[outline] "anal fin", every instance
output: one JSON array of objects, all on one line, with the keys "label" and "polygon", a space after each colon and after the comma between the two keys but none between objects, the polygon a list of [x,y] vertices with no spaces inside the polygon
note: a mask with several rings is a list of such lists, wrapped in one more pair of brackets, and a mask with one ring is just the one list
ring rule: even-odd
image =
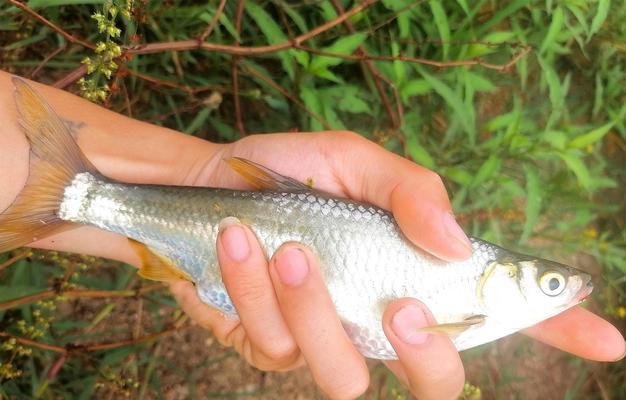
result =
[{"label": "anal fin", "polygon": [[142,263],[139,269],[139,275],[147,279],[165,282],[170,282],[178,280],[182,280],[193,281],[190,276],[175,265],[169,258],[157,253],[144,244],[135,240],[128,238],[129,242],[140,258]]}]

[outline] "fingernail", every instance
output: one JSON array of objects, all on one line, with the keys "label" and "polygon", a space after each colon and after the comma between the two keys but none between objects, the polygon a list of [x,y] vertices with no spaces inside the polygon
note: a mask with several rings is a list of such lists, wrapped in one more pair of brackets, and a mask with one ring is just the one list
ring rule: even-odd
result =
[{"label": "fingernail", "polygon": [[396,312],[391,321],[391,327],[398,338],[407,344],[414,345],[423,344],[428,339],[429,335],[428,333],[418,332],[419,329],[428,326],[428,321],[426,316],[420,307],[413,305],[407,305]]},{"label": "fingernail", "polygon": [[219,225],[219,236],[226,254],[232,261],[239,262],[243,262],[249,257],[250,251],[250,246],[248,242],[247,236],[239,220],[234,217],[227,217],[222,220]]},{"label": "fingernail", "polygon": [[455,241],[461,246],[468,252],[471,253],[472,251],[472,245],[469,239],[460,226],[457,222],[454,216],[451,212],[445,212],[443,215],[443,224],[446,230],[448,235],[455,239]]},{"label": "fingernail", "polygon": [[280,279],[283,284],[290,286],[297,286],[304,282],[309,271],[308,261],[306,256],[302,250],[296,247],[292,247],[283,250],[278,253],[276,257],[275,266]]}]

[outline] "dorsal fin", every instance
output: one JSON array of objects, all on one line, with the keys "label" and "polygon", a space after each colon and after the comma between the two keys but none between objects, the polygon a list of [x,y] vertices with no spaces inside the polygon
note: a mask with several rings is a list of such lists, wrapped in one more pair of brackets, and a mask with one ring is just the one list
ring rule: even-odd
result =
[{"label": "dorsal fin", "polygon": [[292,192],[310,192],[314,191],[311,187],[292,178],[280,174],[270,169],[246,159],[237,157],[231,157],[224,160],[233,170],[239,174],[250,184],[255,188],[261,190],[266,190]]}]

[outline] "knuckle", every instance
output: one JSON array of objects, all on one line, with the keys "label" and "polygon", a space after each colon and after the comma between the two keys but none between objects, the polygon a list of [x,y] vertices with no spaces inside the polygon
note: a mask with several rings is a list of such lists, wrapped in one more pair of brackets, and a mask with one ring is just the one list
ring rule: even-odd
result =
[{"label": "knuckle", "polygon": [[340,131],[333,133],[333,139],[330,141],[340,145],[340,148],[344,148],[354,150],[356,145],[361,147],[365,146],[369,146],[371,143],[361,135],[355,132],[351,131]]},{"label": "knuckle", "polygon": [[213,333],[218,341],[222,346],[229,347],[236,347],[235,345],[243,340],[245,333],[241,324],[237,321],[236,323],[230,324],[219,324],[213,328]]},{"label": "knuckle", "polygon": [[437,188],[441,188],[439,189],[445,190],[445,188],[443,180],[440,175],[433,171],[428,169],[424,169],[424,171],[422,179],[423,182],[430,187]]},{"label": "knuckle", "polygon": [[232,286],[237,286],[228,289],[232,289],[232,300],[237,305],[253,305],[256,310],[260,309],[263,305],[267,304],[269,291],[258,282],[253,282],[242,279],[240,280],[236,280],[232,284]]},{"label": "knuckle", "polygon": [[276,364],[281,366],[290,364],[296,360],[299,354],[299,350],[294,340],[290,338],[286,338],[281,340],[273,340],[266,344],[259,346],[258,352],[260,356],[268,360],[272,360]]}]

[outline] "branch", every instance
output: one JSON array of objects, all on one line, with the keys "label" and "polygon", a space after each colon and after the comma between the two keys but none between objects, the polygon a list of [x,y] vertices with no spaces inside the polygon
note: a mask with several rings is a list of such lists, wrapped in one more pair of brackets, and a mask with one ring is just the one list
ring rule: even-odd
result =
[{"label": "branch", "polygon": [[[401,126],[396,115],[393,111],[387,95],[382,85],[380,78],[381,74],[371,60],[363,60],[361,62],[364,69],[368,71],[373,78],[374,84],[381,100],[389,117],[392,127],[395,128]],[[333,5],[338,14],[341,15],[345,13],[345,11],[339,0],[332,0]],[[353,25],[349,20],[345,20],[344,24],[350,33],[354,33],[355,29]],[[365,56],[368,56],[364,46],[360,45],[357,49],[357,52]]]},{"label": "branch", "polygon": [[509,70],[509,69],[532,50],[531,46],[525,46],[505,64],[488,63],[479,58],[468,60],[446,61],[439,61],[416,57],[398,56],[384,56],[357,54],[342,54],[325,51],[302,45],[300,45],[294,48],[314,54],[330,57],[359,61],[367,60],[384,61],[400,61],[421,64],[441,68],[478,65],[488,69],[496,70],[502,72]]},{"label": "branch", "polygon": [[34,79],[36,76],[50,60],[56,56],[67,48],[66,44],[63,44],[56,49],[45,57],[41,62],[33,71],[30,75],[31,79]]},{"label": "branch", "polygon": [[12,257],[4,262],[0,264],[0,271],[1,271],[10,266],[16,262],[22,259],[30,256],[32,252],[30,250],[26,250]]},{"label": "branch", "polygon": [[198,42],[204,42],[207,37],[208,37],[215,27],[221,16],[227,0],[221,0],[219,4],[215,14],[206,28],[197,38]]},{"label": "branch", "polygon": [[114,342],[94,344],[92,345],[74,345],[70,343],[63,347],[57,345],[53,345],[14,335],[6,332],[0,332],[0,337],[15,339],[19,343],[28,346],[40,349],[68,355],[84,352],[107,350],[131,345],[135,345],[154,340],[181,331],[194,327],[194,325],[185,325],[184,327],[176,326],[157,333],[150,334],[139,338]]},{"label": "branch", "polygon": [[132,297],[139,296],[145,293],[166,287],[162,284],[153,284],[141,287],[135,290],[96,290],[82,289],[59,291],[51,289],[41,292],[19,298],[0,303],[0,311],[35,302],[48,299],[60,295],[67,299],[82,298],[109,298]]},{"label": "branch", "polygon": [[[234,55],[232,58],[231,72],[233,96],[235,113],[235,124],[241,136],[246,136],[245,126],[243,121],[239,91],[238,66],[239,66],[240,56]],[[235,45],[239,47],[240,43],[239,38],[241,30],[241,25],[244,8],[244,0],[238,0],[235,22],[237,37]]]},{"label": "branch", "polygon": [[92,43],[75,37],[47,19],[39,14],[35,11],[26,5],[16,0],[7,0],[7,2],[13,5],[27,13],[27,14],[41,22],[64,37],[67,40],[72,43],[76,43],[93,50],[96,47]]},{"label": "branch", "polygon": [[157,86],[162,86],[174,88],[182,91],[190,95],[210,90],[224,92],[228,90],[227,86],[211,85],[196,87],[191,87],[171,81],[162,79],[141,73],[128,68],[121,67],[120,70],[121,73],[130,75],[135,77],[141,80],[148,82]]},{"label": "branch", "polygon": [[359,13],[379,0],[365,0],[359,5],[354,7],[346,13],[315,28],[291,40],[272,45],[258,46],[238,46],[199,42],[195,39],[179,41],[144,44],[126,47],[126,54],[149,54],[170,51],[182,51],[200,49],[234,55],[246,56],[263,55],[298,47],[303,43],[320,34],[342,23],[349,18]]},{"label": "branch", "polygon": [[87,73],[87,68],[84,64],[80,66],[62,78],[52,84],[53,87],[63,89],[82,77]]}]

